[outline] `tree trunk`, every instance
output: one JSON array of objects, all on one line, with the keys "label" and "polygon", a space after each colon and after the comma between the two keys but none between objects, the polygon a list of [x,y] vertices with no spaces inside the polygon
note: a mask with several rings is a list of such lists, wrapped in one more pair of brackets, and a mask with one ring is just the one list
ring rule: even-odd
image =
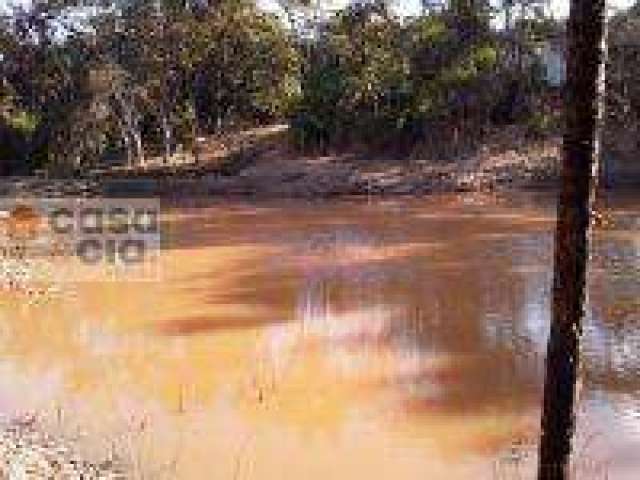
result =
[{"label": "tree trunk", "polygon": [[142,141],[142,136],[139,128],[136,124],[136,126],[133,130],[132,135],[133,133],[134,142],[136,150],[136,154],[138,165],[144,167],[145,165],[144,151],[144,147]]},{"label": "tree trunk", "polygon": [[126,99],[121,92],[115,98],[121,110],[122,134],[127,152],[127,161],[129,169],[134,166],[134,155],[139,164],[142,164],[143,160],[142,141],[140,132],[138,128],[138,122],[134,115],[134,109],[131,99]]},{"label": "tree trunk", "polygon": [[191,85],[192,89],[192,98],[193,120],[192,125],[193,147],[193,153],[194,163],[198,164],[200,159],[200,146],[198,141],[200,133],[200,112],[198,108],[199,104],[200,89],[202,84],[202,80],[199,68],[196,67]]},{"label": "tree trunk", "polygon": [[588,260],[590,210],[597,181],[599,108],[603,105],[598,100],[603,88],[599,82],[602,78],[604,51],[605,0],[572,0],[568,29],[568,57],[566,94],[565,98],[566,128],[564,139],[562,190],[559,201],[555,243],[555,259],[553,289],[552,322],[547,351],[538,476],[538,480],[565,480],[569,478],[569,464],[572,438],[575,425],[574,409],[579,362],[580,338],[585,309],[586,273]]},{"label": "tree trunk", "polygon": [[199,141],[199,133],[197,113],[194,116],[192,124],[192,131],[193,143],[192,148],[193,156],[193,160],[195,164],[199,164],[199,155],[200,151],[199,146],[200,148]]},{"label": "tree trunk", "polygon": [[162,119],[163,139],[163,164],[168,165],[170,159],[172,154],[171,141],[171,128],[166,109],[163,109]]},{"label": "tree trunk", "polygon": [[131,139],[125,129],[122,134],[127,156],[127,167],[132,169],[133,165],[133,155],[131,143]]},{"label": "tree trunk", "polygon": [[[604,122],[607,116],[606,109],[606,97],[605,93],[607,64],[609,63],[608,44],[609,29],[605,17],[605,23],[603,27],[603,31],[601,45],[603,66],[600,68],[598,78],[598,122],[597,126],[599,135],[604,129]],[[599,163],[598,164],[598,176],[597,178],[599,190],[603,190],[611,186],[611,155],[603,153],[603,143],[599,140],[596,145]]]},{"label": "tree trunk", "polygon": [[131,138],[125,121],[122,117],[118,119],[118,124],[120,131],[121,140],[126,152],[126,164],[128,168],[133,168],[133,154]]}]

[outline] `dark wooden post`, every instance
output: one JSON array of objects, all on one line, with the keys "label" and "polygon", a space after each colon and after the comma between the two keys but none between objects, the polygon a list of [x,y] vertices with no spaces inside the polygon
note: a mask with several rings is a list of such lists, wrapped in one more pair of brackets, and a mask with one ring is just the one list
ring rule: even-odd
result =
[{"label": "dark wooden post", "polygon": [[547,348],[546,369],[539,455],[538,480],[565,480],[569,478],[569,461],[575,424],[574,409],[579,361],[580,338],[585,309],[586,274],[588,259],[590,212],[596,185],[599,148],[598,134],[602,104],[599,99],[603,91],[605,0],[572,0],[568,28],[568,40],[567,79],[565,101],[566,122],[563,151],[563,173],[555,241],[555,256],[551,331]]}]

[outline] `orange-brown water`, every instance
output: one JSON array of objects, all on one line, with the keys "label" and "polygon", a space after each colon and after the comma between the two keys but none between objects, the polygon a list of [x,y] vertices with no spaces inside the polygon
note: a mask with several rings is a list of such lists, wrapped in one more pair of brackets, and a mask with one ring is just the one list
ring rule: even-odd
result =
[{"label": "orange-brown water", "polygon": [[[549,196],[508,196],[466,195],[433,197],[421,200],[348,200],[304,203],[299,201],[179,203],[164,205],[162,271],[159,282],[64,283],[47,301],[29,305],[21,292],[3,291],[0,312],[0,412],[9,415],[33,411],[54,411],[62,426],[86,434],[86,443],[103,447],[112,441],[146,478],[208,479],[474,479],[531,478],[538,422],[543,358],[549,318],[549,289],[554,208]],[[632,199],[616,199],[611,205],[619,226],[596,233],[585,338],[584,382],[579,408],[576,464],[582,478],[634,478],[640,466],[635,454],[640,446],[640,309],[634,301],[640,289],[640,233],[632,225],[638,212]]]}]

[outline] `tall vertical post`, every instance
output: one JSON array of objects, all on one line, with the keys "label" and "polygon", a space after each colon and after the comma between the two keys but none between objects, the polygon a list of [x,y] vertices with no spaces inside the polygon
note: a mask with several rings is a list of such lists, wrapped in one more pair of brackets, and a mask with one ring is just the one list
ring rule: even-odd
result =
[{"label": "tall vertical post", "polygon": [[580,357],[580,339],[585,311],[586,281],[589,246],[590,212],[596,185],[599,148],[599,128],[603,102],[598,101],[603,93],[604,46],[605,0],[571,0],[568,34],[567,80],[565,98],[566,131],[564,135],[562,184],[559,202],[555,241],[555,254],[551,327],[547,348],[546,369],[539,455],[538,480],[568,480],[571,446],[575,427],[574,409]]}]

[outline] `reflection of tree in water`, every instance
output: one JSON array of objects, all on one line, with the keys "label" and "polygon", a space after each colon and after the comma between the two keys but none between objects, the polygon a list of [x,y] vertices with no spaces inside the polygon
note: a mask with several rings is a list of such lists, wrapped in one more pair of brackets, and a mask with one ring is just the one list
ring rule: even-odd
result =
[{"label": "reflection of tree in water", "polygon": [[591,315],[585,328],[585,369],[589,389],[613,394],[620,393],[633,395],[640,406],[640,305],[637,301],[640,297],[640,277],[636,274],[640,269],[640,245],[633,236],[620,238],[603,236],[597,238],[594,256],[594,268],[591,285]]},{"label": "reflection of tree in water", "polygon": [[[525,418],[539,407],[543,360],[548,332],[553,238],[547,226],[509,217],[467,216],[461,220],[435,214],[401,225],[393,216],[359,221],[319,223],[301,230],[298,239],[288,234],[288,243],[295,250],[287,262],[302,266],[296,304],[296,326],[286,325],[289,346],[306,341],[325,358],[328,374],[344,381],[381,387],[379,392],[392,395],[395,412],[452,419],[482,416],[492,422],[510,416]],[[585,327],[586,410],[586,417],[592,418],[594,406],[600,411],[611,404],[627,405],[626,412],[638,406],[636,357],[628,349],[637,350],[637,323],[632,314],[617,322],[609,311],[622,297],[639,298],[637,285],[615,267],[621,264],[628,273],[638,267],[638,248],[624,236],[607,232],[597,243],[598,250],[617,260],[595,269],[591,279],[589,315]],[[617,391],[634,400],[623,400]]]},{"label": "reflection of tree in water", "polygon": [[[334,354],[340,349],[359,350],[364,357],[391,351],[398,357],[394,370],[385,372],[395,389],[404,393],[412,408],[435,408],[460,412],[474,412],[484,408],[510,408],[523,411],[538,400],[545,346],[548,333],[551,237],[548,232],[521,233],[476,241],[466,241],[464,254],[454,250],[448,255],[370,262],[340,263],[341,255],[356,247],[385,249],[385,242],[371,233],[349,231],[316,239],[331,259],[318,269],[310,269],[298,300],[298,316],[306,332],[324,339],[328,350]],[[622,323],[607,313],[620,297],[639,298],[640,282],[631,282],[614,268],[620,263],[633,270],[640,262],[637,245],[614,239],[598,243],[599,254],[620,259],[593,276],[588,320],[585,325],[585,368],[588,390],[637,392],[640,375],[638,316],[627,315]],[[446,367],[440,366],[433,372],[434,358],[446,358]]]},{"label": "reflection of tree in water", "polygon": [[601,232],[595,237],[590,291],[591,309],[585,328],[584,355],[584,365],[588,389],[597,392],[603,391],[612,394],[621,393],[634,396],[640,406],[640,305],[637,301],[640,297],[640,244],[636,229],[634,212],[628,212],[624,215],[618,215],[616,219],[616,227],[613,231]]},{"label": "reflection of tree in water", "polygon": [[[472,413],[480,410],[508,406],[514,409],[526,408],[533,402],[539,380],[538,356],[528,354],[537,339],[538,331],[531,332],[527,314],[540,300],[534,297],[544,288],[544,274],[535,281],[513,270],[514,264],[540,255],[536,243],[523,236],[515,246],[521,252],[518,256],[497,255],[488,263],[492,242],[468,242],[469,258],[485,258],[482,269],[475,263],[453,262],[454,258],[438,258],[435,262],[427,258],[393,259],[386,262],[358,263],[339,268],[329,265],[309,274],[298,301],[298,314],[305,332],[323,338],[329,351],[334,354],[345,348],[372,357],[393,352],[395,360],[394,370],[385,372],[388,382],[397,392],[402,392],[410,408],[430,408]],[[540,317],[534,322],[537,329],[544,318]],[[359,242],[361,238],[350,238],[350,242]],[[447,359],[444,363],[433,361],[437,359]]]}]

